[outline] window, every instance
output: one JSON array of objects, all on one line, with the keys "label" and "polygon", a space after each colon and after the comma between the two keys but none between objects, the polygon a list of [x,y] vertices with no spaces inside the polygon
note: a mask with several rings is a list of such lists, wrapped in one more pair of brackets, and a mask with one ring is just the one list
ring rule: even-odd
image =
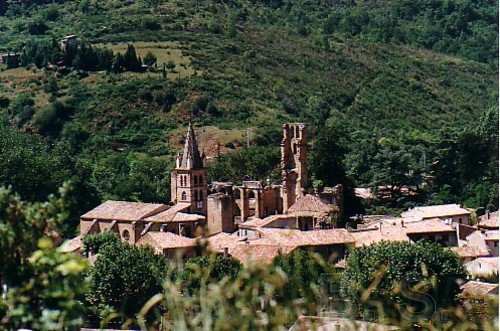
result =
[{"label": "window", "polygon": [[293,144],[293,153],[296,154],[297,152],[297,144]]},{"label": "window", "polygon": [[123,230],[122,235],[122,237],[125,241],[129,241],[130,239],[130,234],[128,230]]},{"label": "window", "polygon": [[198,183],[198,177],[196,176],[194,176],[194,185],[197,185]]},{"label": "window", "polygon": [[202,190],[199,190],[198,197],[199,195],[199,199],[200,201],[203,200],[203,194]]},{"label": "window", "polygon": [[201,175],[199,175],[199,177],[198,181],[199,185],[203,185],[203,176]]},{"label": "window", "polygon": [[195,201],[198,201],[199,200],[198,195],[198,191],[195,191]]},{"label": "window", "polygon": [[185,201],[186,199],[187,201],[187,196],[186,192],[182,192],[181,196],[181,200]]},{"label": "window", "polygon": [[296,133],[295,134],[296,138],[300,138],[300,133],[298,125],[296,128],[295,126]]}]

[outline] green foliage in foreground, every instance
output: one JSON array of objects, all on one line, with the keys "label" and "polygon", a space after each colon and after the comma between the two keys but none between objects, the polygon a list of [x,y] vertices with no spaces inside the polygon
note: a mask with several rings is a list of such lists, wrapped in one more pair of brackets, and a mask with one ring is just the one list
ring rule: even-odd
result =
[{"label": "green foliage in foreground", "polygon": [[[100,315],[105,311],[115,311],[120,317],[127,318],[134,317],[151,297],[160,292],[166,268],[166,261],[161,255],[156,255],[152,249],[128,245],[120,241],[115,241],[102,237],[107,244],[100,247],[99,253],[91,272],[91,278],[86,300]],[[120,318],[111,323],[116,326],[117,321],[124,320]]]},{"label": "green foliage in foreground", "polygon": [[451,251],[435,243],[421,241],[416,244],[383,242],[379,244],[357,248],[351,252],[347,259],[347,264],[341,284],[341,294],[355,304],[361,313],[370,309],[382,308],[383,316],[392,320],[409,318],[413,314],[417,317],[429,319],[435,313],[436,309],[454,305],[453,301],[459,292],[459,286],[461,282],[465,281],[467,274],[459,257]]},{"label": "green foliage in foreground", "polygon": [[[154,254],[152,249],[130,246],[106,234],[93,237],[87,243],[101,244],[94,267],[89,268],[85,260],[73,254],[63,254],[53,247],[53,242],[44,235],[59,218],[65,216],[63,199],[53,197],[47,204],[22,202],[10,192],[3,190],[0,196],[0,214],[1,230],[17,225],[22,230],[35,223],[46,224],[46,231],[32,232],[2,231],[0,235],[2,246],[2,261],[25,261],[16,269],[0,269],[2,283],[10,286],[0,298],[0,327],[7,329],[29,328],[40,330],[61,330],[80,326],[129,328],[139,326],[145,329],[156,327],[162,322],[164,330],[244,330],[288,328],[301,315],[317,315],[325,299],[323,284],[336,285],[338,281],[330,271],[332,264],[307,251],[299,251],[289,256],[281,256],[271,265],[252,263],[242,266],[233,259],[219,256],[205,256],[178,263]],[[420,288],[416,298],[426,294],[436,297],[453,294],[442,287],[447,279],[465,276],[458,257],[438,246],[420,243],[416,245],[402,244],[386,244],[358,249],[351,253],[342,283],[347,295],[357,295],[360,288],[350,282],[354,280],[370,292],[379,286],[396,289],[402,279],[411,280],[415,277],[427,286]],[[493,329],[494,303],[483,301],[463,309],[458,305],[449,305],[449,322],[440,325],[439,315],[419,320],[407,321],[391,318],[392,309],[381,291],[370,297],[373,305],[381,308],[372,318],[405,327],[419,324],[427,328],[437,328],[446,330]],[[188,274],[197,284],[185,280],[182,274]],[[342,308],[341,313],[350,314],[351,310]],[[17,282],[6,282],[17,275]],[[338,295],[334,295],[333,300],[343,300]],[[9,219],[17,221],[9,225]],[[391,297],[399,296],[396,291]]]}]

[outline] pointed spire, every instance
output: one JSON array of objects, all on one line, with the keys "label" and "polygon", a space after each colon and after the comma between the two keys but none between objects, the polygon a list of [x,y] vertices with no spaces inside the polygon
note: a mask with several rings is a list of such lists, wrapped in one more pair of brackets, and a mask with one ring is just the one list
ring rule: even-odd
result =
[{"label": "pointed spire", "polygon": [[192,126],[190,121],[187,133],[184,147],[182,156],[180,162],[179,168],[186,169],[198,169],[204,167],[199,151],[193,127]]}]

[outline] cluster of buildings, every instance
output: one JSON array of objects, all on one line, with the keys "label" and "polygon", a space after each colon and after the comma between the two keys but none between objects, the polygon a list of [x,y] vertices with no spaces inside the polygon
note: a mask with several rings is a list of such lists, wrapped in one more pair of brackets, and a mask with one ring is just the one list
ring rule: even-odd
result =
[{"label": "cluster of buildings", "polygon": [[341,269],[345,264],[345,256],[351,248],[386,241],[414,242],[424,239],[440,243],[457,253],[464,261],[470,274],[475,278],[480,279],[498,271],[498,212],[484,214],[476,225],[471,225],[471,211],[456,204],[417,207],[402,213],[399,217],[383,216],[362,218],[356,229],[338,228],[338,222],[343,212],[343,189],[341,185],[325,188],[320,192],[308,193],[309,184],[307,160],[307,125],[302,123],[288,123],[283,125],[283,137],[281,148],[282,183],[278,185],[256,181],[244,181],[240,186],[227,182],[208,182],[206,156],[199,151],[193,126],[189,125],[183,150],[177,157],[175,167],[171,173],[171,203],[162,204],[116,201],[107,201],[81,216],[79,236],[65,243],[63,250],[77,252],[82,250],[82,238],[91,234],[106,232],[115,232],[126,242],[136,245],[150,245],[156,252],[170,256],[191,257],[209,251],[231,256],[245,263],[252,260],[262,263],[271,263],[276,256],[289,253],[300,248],[312,249],[335,263]]}]

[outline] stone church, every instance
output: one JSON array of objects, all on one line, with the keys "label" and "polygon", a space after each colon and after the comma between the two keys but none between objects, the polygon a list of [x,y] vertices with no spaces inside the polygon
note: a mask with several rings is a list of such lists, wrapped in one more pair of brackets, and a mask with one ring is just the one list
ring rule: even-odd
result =
[{"label": "stone church", "polygon": [[187,257],[194,255],[195,239],[201,236],[211,238],[224,234],[246,238],[261,237],[266,231],[255,232],[256,228],[263,227],[307,231],[334,229],[343,209],[342,185],[331,188],[325,188],[323,192],[307,193],[309,186],[307,160],[308,141],[307,125],[303,123],[285,123],[283,127],[283,139],[281,145],[282,182],[278,184],[266,183],[259,181],[243,181],[240,186],[229,182],[208,182],[206,156],[200,152],[193,127],[189,125],[182,153],[177,156],[175,166],[171,173],[171,200],[170,204],[115,201],[107,201],[81,216],[80,221],[80,235],[66,243],[65,251],[81,251],[82,238],[90,234],[112,231],[117,233],[123,240],[132,244],[152,246],[157,252],[170,256],[182,249]]}]

